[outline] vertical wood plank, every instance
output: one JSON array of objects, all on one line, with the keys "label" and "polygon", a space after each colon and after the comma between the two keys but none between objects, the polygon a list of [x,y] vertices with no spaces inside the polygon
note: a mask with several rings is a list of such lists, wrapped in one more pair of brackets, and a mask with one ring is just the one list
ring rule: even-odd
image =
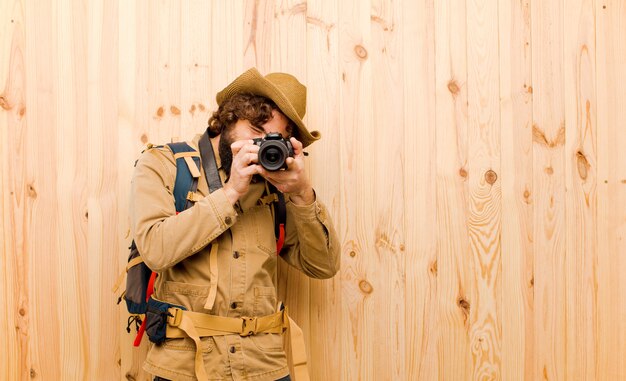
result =
[{"label": "vertical wood plank", "polygon": [[470,306],[470,348],[473,362],[472,379],[501,379],[501,348],[502,344],[501,309],[501,217],[502,207],[501,203],[500,134],[499,56],[498,35],[498,1],[469,0],[467,4],[467,32],[468,86],[468,154],[469,182],[469,209],[468,222],[470,245],[473,263],[473,283]]},{"label": "vertical wood plank", "polygon": [[369,238],[373,244],[369,261],[369,281],[373,288],[369,308],[376,312],[376,319],[371,320],[369,333],[376,342],[372,350],[375,361],[373,379],[406,379],[405,368],[405,270],[404,266],[405,244],[404,219],[404,174],[403,167],[405,151],[403,123],[404,119],[403,64],[403,27],[400,7],[406,3],[387,0],[373,0],[371,7],[371,45],[369,50],[372,70],[372,95],[373,123],[362,132],[370,149],[369,154],[375,159],[369,175],[372,182],[374,193],[370,208],[373,208],[373,221],[374,235]]},{"label": "vertical wood plank", "polygon": [[0,362],[5,365],[0,369],[0,379],[10,380],[25,379],[30,376],[30,351],[32,339],[29,298],[29,274],[27,246],[26,238],[28,231],[26,172],[26,127],[26,53],[24,4],[20,1],[5,1],[0,3],[0,152],[2,159],[0,177],[1,202],[0,237],[0,300],[4,308],[0,318],[0,329],[4,334],[0,335]]},{"label": "vertical wood plank", "polygon": [[405,353],[406,371],[405,380],[437,380],[439,372],[438,368],[437,347],[439,326],[437,322],[437,228],[436,187],[435,60],[435,18],[434,11],[435,1],[425,0],[418,2],[404,2],[401,19],[403,35],[402,40],[404,90],[403,105],[404,146],[403,167],[404,190],[405,274]]},{"label": "vertical wood plank", "polygon": [[262,73],[269,73],[271,69],[272,47],[272,30],[274,26],[275,16],[275,1],[269,0],[246,0],[245,4],[244,29],[244,37],[243,64],[244,68],[256,67]]},{"label": "vertical wood plank", "polygon": [[58,97],[58,73],[59,63],[57,59],[57,9],[51,1],[25,2],[26,55],[26,103],[27,123],[26,139],[28,143],[26,154],[27,170],[23,186],[27,189],[28,198],[25,203],[28,231],[25,237],[28,266],[28,279],[30,318],[32,322],[32,342],[30,367],[27,371],[31,377],[39,377],[43,379],[62,379],[62,370],[61,350],[59,346],[62,326],[60,319],[59,265],[60,261],[58,226],[55,222],[58,215],[58,198],[56,174],[58,162],[58,147],[50,142],[57,142],[58,130],[56,115],[56,107],[61,101]]},{"label": "vertical wood plank", "polygon": [[[307,127],[311,130],[319,130],[323,138],[308,148],[310,176],[317,194],[327,207],[337,230],[340,231],[342,224],[340,210],[342,203],[340,185],[342,169],[340,165],[340,108],[338,103],[339,95],[339,58],[338,3],[333,0],[308,1],[306,14],[307,28],[306,56],[307,62]],[[341,353],[346,346],[341,340],[341,279],[339,275],[329,280],[310,280],[310,316],[309,355],[312,380],[340,380],[342,372]]]},{"label": "vertical wood plank", "polygon": [[215,94],[220,91],[239,75],[243,72],[243,53],[244,49],[243,30],[243,19],[244,15],[243,8],[244,2],[240,1],[211,1],[212,8],[211,21],[211,59],[212,67],[210,84],[212,88],[209,93],[211,98],[210,110],[216,110]]},{"label": "vertical wood plank", "polygon": [[[89,337],[89,322],[97,323],[95,327],[106,327],[107,320],[102,319],[103,325],[98,325],[102,318],[97,312],[101,308],[100,298],[92,299],[93,294],[86,292],[92,288],[83,286],[92,282],[97,290],[102,281],[100,268],[93,274],[88,274],[88,262],[100,258],[101,252],[91,251],[89,257],[83,254],[88,252],[87,221],[87,182],[88,164],[93,162],[86,159],[88,151],[88,130],[84,126],[96,127],[89,123],[88,116],[87,67],[90,63],[87,58],[87,34],[88,8],[78,6],[78,1],[64,0],[55,3],[56,35],[57,44],[54,57],[50,57],[56,64],[53,73],[57,82],[55,90],[58,101],[53,111],[58,132],[55,141],[50,142],[59,149],[56,160],[57,196],[57,208],[54,223],[58,228],[58,272],[55,276],[59,292],[57,299],[46,301],[58,310],[60,332],[57,344],[59,348],[61,379],[77,378],[81,379],[88,378],[90,356],[97,347],[98,339]],[[46,353],[50,348],[43,348]]]},{"label": "vertical wood plank", "polygon": [[[148,60],[149,80],[148,85],[150,120],[150,129],[155,143],[166,143],[183,140],[180,127],[181,123],[180,85],[181,55],[180,51],[181,35],[181,11],[182,3],[172,0],[161,0],[159,1],[148,1]],[[139,17],[146,17],[140,13]]]},{"label": "vertical wood plank", "polygon": [[595,4],[596,24],[596,39],[597,47],[595,56],[597,85],[597,215],[597,270],[598,282],[597,287],[598,325],[597,358],[598,363],[596,379],[626,379],[626,276],[626,259],[624,255],[626,251],[626,152],[623,148],[626,144],[626,136],[624,132],[626,88],[626,12],[626,1],[607,2],[598,0]]},{"label": "vertical wood plank", "polygon": [[597,320],[598,316],[597,295],[597,179],[597,122],[595,44],[596,35],[594,2],[590,0],[568,1],[563,10],[564,23],[563,60],[565,119],[566,128],[565,149],[566,215],[566,263],[567,364],[566,379],[595,380],[597,367]]},{"label": "vertical wood plank", "polygon": [[[89,220],[88,264],[83,272],[85,279],[82,283],[87,289],[82,288],[88,297],[87,301],[80,303],[88,307],[89,334],[85,343],[89,348],[89,379],[120,379],[120,374],[116,362],[114,349],[118,338],[109,332],[115,332],[119,315],[113,304],[115,300],[110,291],[118,274],[117,257],[112,254],[118,251],[120,238],[117,224],[119,220],[118,197],[118,136],[117,119],[118,109],[117,94],[118,74],[118,12],[117,3],[104,1],[91,1],[86,16],[88,22],[87,39],[87,62],[88,68],[86,86],[88,116],[85,124],[89,126],[87,140],[88,144],[81,143],[82,150],[78,151],[81,162],[87,158],[89,166],[86,174],[81,172],[79,178],[87,178],[87,187],[89,192],[88,211],[79,209],[80,219]],[[76,127],[81,130],[85,127],[80,124]],[[77,4],[73,9],[82,9]]]},{"label": "vertical wood plank", "polygon": [[471,275],[473,271],[471,266],[468,235],[468,158],[467,135],[468,128],[466,30],[466,6],[464,1],[435,1],[435,60],[436,158],[437,251],[437,297],[439,326],[438,364],[439,368],[439,380],[462,380],[470,378],[472,363],[469,338],[471,299]]},{"label": "vertical wood plank", "polygon": [[210,33],[211,3],[206,1],[194,0],[181,3],[181,93],[180,108],[181,118],[180,135],[182,140],[190,140],[195,133],[202,133],[206,129],[209,116],[209,104],[213,94],[209,94],[212,65],[211,66],[211,37]]},{"label": "vertical wood plank", "polygon": [[535,320],[535,345],[536,355],[535,373],[540,377],[552,380],[564,380],[566,376],[566,353],[565,258],[566,254],[565,197],[565,178],[564,147],[566,131],[564,109],[562,53],[563,49],[563,1],[540,2],[534,0],[531,4],[532,38],[533,126],[533,158],[534,216]]},{"label": "vertical wood plank", "polygon": [[339,10],[339,52],[341,79],[340,88],[340,157],[342,172],[340,187],[342,192],[341,225],[340,234],[343,240],[343,258],[341,276],[342,297],[341,320],[342,351],[341,358],[343,380],[374,380],[375,369],[388,369],[392,362],[388,354],[380,358],[374,357],[374,351],[380,332],[373,332],[372,328],[379,313],[373,299],[373,292],[379,293],[384,290],[373,289],[372,282],[377,272],[374,265],[375,249],[372,241],[375,234],[373,223],[375,214],[372,205],[375,196],[370,169],[375,167],[375,148],[373,138],[372,86],[371,82],[372,68],[369,52],[371,48],[371,18],[370,1],[340,1]]},{"label": "vertical wood plank", "polygon": [[530,31],[530,0],[518,2],[499,2],[499,53],[501,105],[500,109],[501,129],[501,171],[502,203],[502,295],[501,302],[502,320],[502,380],[534,380],[539,377],[534,372],[534,324],[533,222],[532,105],[532,93]]}]

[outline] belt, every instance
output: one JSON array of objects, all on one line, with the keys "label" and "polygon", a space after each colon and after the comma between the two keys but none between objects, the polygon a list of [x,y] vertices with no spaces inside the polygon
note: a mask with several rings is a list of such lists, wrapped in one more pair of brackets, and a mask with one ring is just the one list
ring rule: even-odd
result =
[{"label": "belt", "polygon": [[251,317],[233,318],[188,311],[173,307],[168,310],[169,315],[166,333],[166,338],[180,338],[189,336],[185,329],[182,327],[183,319],[189,319],[193,325],[199,337],[216,336],[222,335],[237,334],[245,337],[259,333],[283,333],[287,328],[286,322],[287,318],[286,314],[284,310],[270,315],[259,317]]},{"label": "belt", "polygon": [[296,381],[309,381],[305,346],[303,332],[287,314],[286,308],[276,313],[260,317],[253,317],[231,318],[184,310],[172,306],[168,311],[166,338],[179,338],[188,337],[192,339],[196,345],[195,364],[195,374],[199,381],[208,380],[202,356],[201,345],[201,337],[237,334],[244,337],[261,333],[283,333],[288,330],[291,343],[290,356],[294,373],[293,375]]}]

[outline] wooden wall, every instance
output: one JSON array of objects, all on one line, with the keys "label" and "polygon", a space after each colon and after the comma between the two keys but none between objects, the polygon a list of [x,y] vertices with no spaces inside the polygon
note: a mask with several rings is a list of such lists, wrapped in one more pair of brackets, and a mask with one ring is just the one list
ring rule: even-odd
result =
[{"label": "wooden wall", "polygon": [[622,0],[340,0],[254,1],[0,0],[0,181],[1,197],[0,242],[0,380],[147,380],[137,361],[145,349],[132,351],[123,313],[110,289],[125,262],[128,242],[128,192],[133,163],[146,143],[168,142],[173,136],[185,139],[204,129],[209,114],[215,107],[214,94],[248,67],[257,66],[261,72],[289,71],[309,86],[307,125],[322,132],[324,138],[310,148],[309,170],[317,191],[331,209],[342,241],[342,270],[332,281],[309,280],[282,266],[280,290],[307,334],[313,380],[626,380],[626,1]]}]

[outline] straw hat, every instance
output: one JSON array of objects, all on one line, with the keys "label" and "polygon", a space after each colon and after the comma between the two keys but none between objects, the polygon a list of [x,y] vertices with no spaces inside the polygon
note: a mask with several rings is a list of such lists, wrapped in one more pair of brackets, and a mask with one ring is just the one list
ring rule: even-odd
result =
[{"label": "straw hat", "polygon": [[237,93],[247,92],[266,97],[270,99],[275,103],[285,116],[294,122],[297,126],[297,130],[294,134],[297,139],[301,141],[304,147],[309,145],[320,138],[321,134],[317,131],[313,131],[309,132],[302,120],[306,111],[306,87],[299,82],[294,76],[284,73],[271,73],[263,77],[256,68],[251,68],[242,74],[216,95],[217,104],[220,105],[227,99]]}]

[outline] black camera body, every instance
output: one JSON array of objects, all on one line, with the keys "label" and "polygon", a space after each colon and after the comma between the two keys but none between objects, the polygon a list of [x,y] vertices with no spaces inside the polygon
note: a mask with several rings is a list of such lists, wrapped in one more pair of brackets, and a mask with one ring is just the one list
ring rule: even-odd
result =
[{"label": "black camera body", "polygon": [[267,171],[276,171],[287,167],[286,160],[289,157],[294,157],[294,153],[292,145],[290,141],[283,138],[280,133],[273,132],[268,134],[263,138],[259,138],[253,139],[255,145],[259,146],[258,159],[258,163],[264,167]]}]

